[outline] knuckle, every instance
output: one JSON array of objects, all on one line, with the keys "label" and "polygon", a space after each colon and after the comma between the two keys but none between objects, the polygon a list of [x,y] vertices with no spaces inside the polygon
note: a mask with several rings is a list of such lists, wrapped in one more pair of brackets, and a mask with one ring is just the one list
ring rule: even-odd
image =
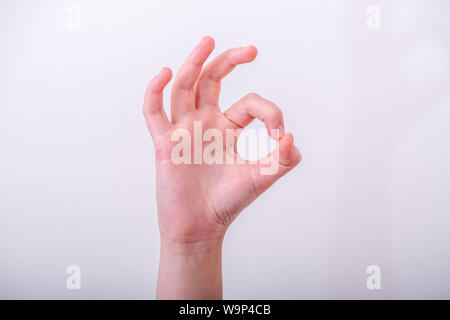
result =
[{"label": "knuckle", "polygon": [[256,93],[249,93],[245,95],[244,99],[247,100],[254,100],[262,98],[260,97],[261,96]]},{"label": "knuckle", "polygon": [[281,109],[276,105],[272,103],[271,102],[270,106],[267,111],[267,117],[271,119],[281,119],[283,116]]},{"label": "knuckle", "polygon": [[273,104],[273,108],[271,110],[271,116],[275,118],[279,118],[282,117],[282,112],[280,108],[278,106],[274,105]]}]

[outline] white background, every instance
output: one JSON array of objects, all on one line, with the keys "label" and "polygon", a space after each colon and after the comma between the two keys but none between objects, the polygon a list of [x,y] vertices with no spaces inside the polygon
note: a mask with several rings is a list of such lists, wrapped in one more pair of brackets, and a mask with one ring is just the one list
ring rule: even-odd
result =
[{"label": "white background", "polygon": [[[254,63],[239,67],[224,80],[221,101],[223,110],[248,92],[255,92],[277,103],[283,109],[287,130],[293,133],[305,160],[242,213],[229,230],[224,245],[224,297],[230,299],[377,298],[450,298],[450,121],[450,18],[449,1],[360,1],[205,1],[0,1],[0,298],[154,298],[159,250],[155,197],[153,147],[141,113],[143,93],[148,81],[165,65],[176,71],[188,53],[205,34],[217,39],[214,55],[230,47],[255,44],[260,52]],[[81,266],[81,291],[66,289],[66,267],[73,264]],[[381,290],[366,289],[366,267],[373,264],[381,266]],[[366,27],[368,5],[378,5],[381,10],[381,30]],[[69,28],[67,8],[73,4],[80,9],[80,30]]]}]

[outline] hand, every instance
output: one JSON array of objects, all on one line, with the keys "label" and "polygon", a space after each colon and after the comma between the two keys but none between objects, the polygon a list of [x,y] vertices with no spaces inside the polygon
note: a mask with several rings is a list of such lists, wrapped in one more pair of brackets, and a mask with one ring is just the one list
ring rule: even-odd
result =
[{"label": "hand", "polygon": [[[191,253],[208,248],[210,243],[220,244],[227,228],[240,212],[283,175],[297,165],[302,160],[298,150],[293,144],[293,135],[284,133],[284,124],[281,110],[273,103],[255,94],[249,94],[222,113],[218,101],[221,85],[220,81],[238,65],[253,61],[258,53],[254,46],[231,49],[218,56],[203,68],[203,64],[214,49],[214,39],[205,36],[188,57],[179,70],[172,86],[171,99],[171,122],[163,109],[163,90],[172,77],[171,69],[163,68],[159,74],[151,80],[146,91],[143,110],[147,124],[153,140],[156,152],[156,168],[158,219],[161,236],[162,251],[167,250],[177,254],[188,249]],[[186,164],[176,164],[173,160],[173,148],[179,143],[173,139],[174,132],[185,130],[194,138],[194,121],[201,121],[203,133],[210,128],[216,129],[226,138],[226,129],[240,130],[256,118],[263,121],[270,135],[279,138],[276,150],[268,155],[263,163],[275,162],[278,170],[268,175],[262,174],[263,162],[241,164],[243,160],[235,150],[236,138],[215,145],[228,156],[232,150],[233,163],[220,164],[216,163]],[[211,142],[201,144],[202,149]],[[197,151],[189,150],[192,155]]]}]

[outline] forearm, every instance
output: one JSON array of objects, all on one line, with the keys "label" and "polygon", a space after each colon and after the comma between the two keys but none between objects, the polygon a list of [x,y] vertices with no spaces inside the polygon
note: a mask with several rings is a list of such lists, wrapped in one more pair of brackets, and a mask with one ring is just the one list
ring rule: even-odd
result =
[{"label": "forearm", "polygon": [[184,243],[174,242],[170,240],[161,239],[161,248],[156,299],[222,299],[222,265],[221,261],[222,249],[222,243],[223,237],[218,239],[191,243]]}]

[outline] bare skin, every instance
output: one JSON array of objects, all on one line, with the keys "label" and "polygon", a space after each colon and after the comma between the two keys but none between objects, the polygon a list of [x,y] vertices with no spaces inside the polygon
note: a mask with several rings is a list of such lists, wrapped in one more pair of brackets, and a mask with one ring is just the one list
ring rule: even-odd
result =
[{"label": "bare skin", "polygon": [[[171,120],[168,119],[163,107],[163,90],[172,78],[172,71],[168,68],[164,68],[150,82],[146,90],[143,109],[144,115],[155,146],[156,156],[158,218],[161,238],[161,248],[157,290],[157,299],[222,299],[222,279],[221,252],[223,238],[228,227],[238,214],[283,175],[296,166],[301,160],[301,155],[293,143],[293,137],[290,133],[284,134],[284,124],[281,110],[273,103],[255,94],[249,94],[237,102],[223,113],[218,104],[220,89],[220,81],[238,65],[253,61],[258,53],[254,46],[231,49],[219,55],[204,67],[203,64],[214,49],[214,40],[210,37],[204,37],[187,58],[176,75],[171,91]],[[171,140],[171,133],[178,128],[186,128],[193,134],[193,121],[202,121],[203,129],[214,128],[219,129],[225,137],[225,130],[245,128],[254,118],[264,122],[269,134],[273,134],[272,129],[279,129],[277,151],[267,155],[279,163],[279,170],[273,175],[262,175],[260,169],[261,163],[207,164],[174,164],[171,158],[171,152],[175,142]]]}]

